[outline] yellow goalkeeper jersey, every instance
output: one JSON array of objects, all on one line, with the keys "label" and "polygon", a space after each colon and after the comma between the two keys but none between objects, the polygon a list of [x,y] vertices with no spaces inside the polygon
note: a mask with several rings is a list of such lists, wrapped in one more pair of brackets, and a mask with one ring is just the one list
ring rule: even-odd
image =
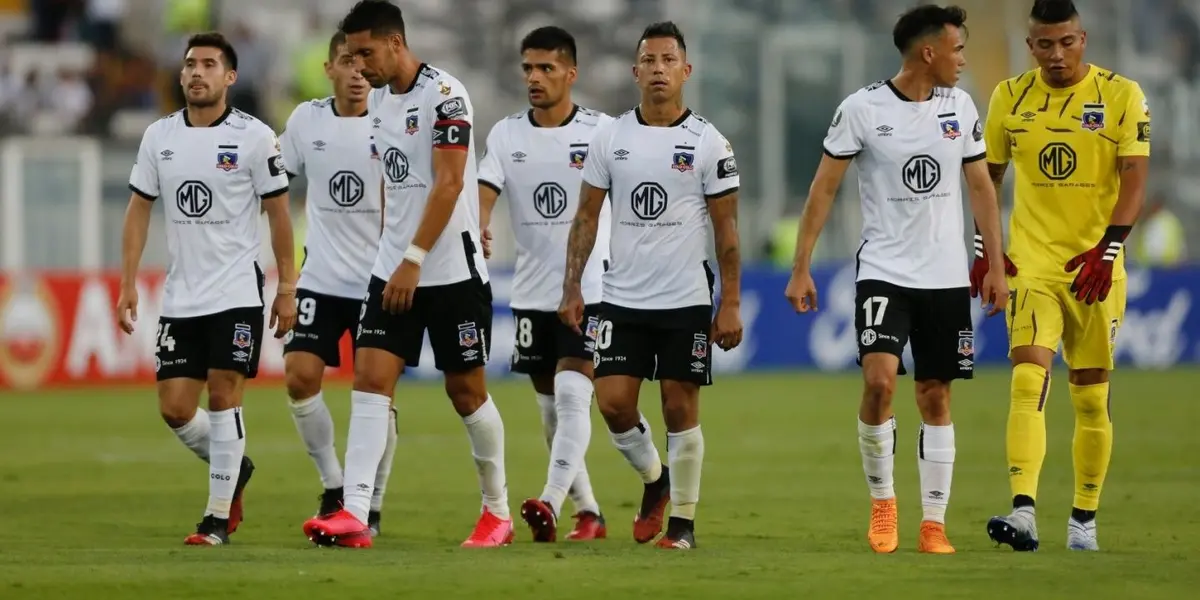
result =
[{"label": "yellow goalkeeper jersey", "polygon": [[[1070,259],[1092,248],[1102,238],[1117,200],[1120,183],[1116,158],[1127,156],[1150,156],[1150,111],[1139,84],[1095,65],[1088,65],[1090,71],[1081,82],[1068,88],[1052,88],[1043,81],[1039,68],[1000,83],[991,96],[985,130],[988,163],[1015,165],[1015,200],[1010,222],[1008,253],[1021,275],[1058,281],[1072,281],[1076,275],[1063,270]],[[1125,278],[1123,251],[1114,265],[1113,279]]]}]

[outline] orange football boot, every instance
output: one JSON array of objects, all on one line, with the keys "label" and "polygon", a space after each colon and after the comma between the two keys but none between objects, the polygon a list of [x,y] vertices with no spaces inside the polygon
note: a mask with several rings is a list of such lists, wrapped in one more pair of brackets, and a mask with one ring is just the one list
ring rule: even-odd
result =
[{"label": "orange football boot", "polygon": [[372,538],[369,528],[350,512],[343,509],[327,517],[314,517],[304,523],[303,528],[306,537],[315,544],[323,546],[335,546],[351,548],[372,548]]},{"label": "orange football boot", "polygon": [[920,526],[917,550],[922,553],[939,554],[953,554],[957,551],[950,543],[946,535],[944,524],[932,521],[923,521]]},{"label": "orange football boot", "polygon": [[878,553],[893,553],[898,547],[897,507],[895,497],[883,500],[873,500],[868,539],[871,549]]},{"label": "orange football boot", "polygon": [[656,481],[645,485],[640,509],[633,522],[633,537],[637,543],[643,544],[651,541],[661,533],[663,529],[666,509],[670,502],[670,484],[668,467],[663,465],[660,478]]}]

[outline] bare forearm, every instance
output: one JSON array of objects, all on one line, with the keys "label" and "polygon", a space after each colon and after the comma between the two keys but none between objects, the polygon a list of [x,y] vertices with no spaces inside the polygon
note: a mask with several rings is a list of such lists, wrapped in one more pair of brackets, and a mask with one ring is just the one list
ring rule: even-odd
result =
[{"label": "bare forearm", "polygon": [[1118,170],[1120,178],[1120,185],[1117,202],[1113,210],[1110,220],[1110,225],[1128,227],[1134,225],[1143,207],[1145,199],[1145,187],[1147,160],[1143,157],[1118,158]]},{"label": "bare forearm", "polygon": [[970,197],[977,231],[983,239],[983,244],[990,264],[990,268],[1004,270],[1003,258],[1004,254],[1002,229],[998,203],[994,194],[994,188],[988,185],[982,185],[975,189],[970,190]]},{"label": "bare forearm", "polygon": [[462,189],[462,185],[451,182],[437,182],[428,198],[422,218],[417,230],[412,239],[412,244],[423,250],[428,251],[436,244],[449,222]]},{"label": "bare forearm", "polygon": [[820,234],[827,219],[834,200],[834,194],[827,192],[811,192],[802,213],[801,222],[797,233],[796,250],[793,263],[793,271],[803,271],[809,268],[814,250]]},{"label": "bare forearm", "polygon": [[595,215],[581,207],[575,217],[569,234],[568,243],[566,271],[564,282],[564,287],[579,286],[584,270],[594,248],[599,224]]},{"label": "bare forearm", "polygon": [[122,258],[121,277],[122,285],[131,285],[135,282],[141,259],[147,239],[151,213],[148,209],[144,209],[131,203],[127,210],[124,221],[122,236]]},{"label": "bare forearm", "polygon": [[722,225],[714,229],[717,258],[720,271],[722,303],[740,303],[740,277],[741,273],[740,254],[740,240],[736,222],[722,224]]},{"label": "bare forearm", "polygon": [[297,278],[294,260],[295,248],[293,231],[289,213],[287,209],[287,200],[285,196],[279,206],[268,211],[268,222],[270,229],[271,245],[275,260],[279,283],[283,285],[295,285]]},{"label": "bare forearm", "polygon": [[494,190],[482,184],[479,188],[480,208],[480,224],[482,229],[487,229],[490,225],[492,215],[498,196]]}]

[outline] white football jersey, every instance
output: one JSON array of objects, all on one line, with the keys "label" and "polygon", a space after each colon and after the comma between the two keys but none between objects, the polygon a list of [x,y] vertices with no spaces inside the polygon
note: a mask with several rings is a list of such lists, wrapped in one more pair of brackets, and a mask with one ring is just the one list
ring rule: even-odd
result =
[{"label": "white football jersey", "polygon": [[[560,303],[570,228],[578,209],[581,177],[591,140],[598,127],[612,121],[612,116],[577,107],[559,127],[541,127],[533,119],[531,110],[522,111],[497,123],[488,135],[486,151],[480,165],[479,182],[505,194],[516,243],[516,264],[512,286],[511,307],[524,310],[555,311]],[[601,210],[595,246],[582,276],[582,290],[585,304],[601,302],[603,272],[608,257],[612,210],[606,201]]]},{"label": "white football jersey", "polygon": [[130,179],[130,190],[152,201],[163,196],[169,264],[164,285],[162,317],[182,318],[209,315],[235,308],[264,306],[259,285],[260,220],[261,200],[288,192],[288,182],[279,142],[271,128],[254,117],[230,107],[211,127],[193,127],[183,109],[152,123],[144,133]]},{"label": "white football jersey", "polygon": [[321,294],[356,299],[365,297],[381,234],[380,162],[364,141],[371,137],[371,121],[364,115],[338,115],[332,97],[302,103],[293,111],[281,136],[282,152],[290,177],[304,175],[307,179],[306,217],[308,226],[304,247],[304,257],[298,287]]},{"label": "white football jersey", "polygon": [[401,262],[421,221],[435,178],[432,163],[433,148],[464,149],[467,153],[463,187],[449,221],[438,240],[428,251],[421,270],[419,287],[453,284],[475,277],[487,282],[488,276],[479,238],[477,171],[472,125],[474,109],[463,83],[444,71],[422,64],[410,88],[402,93],[393,93],[389,86],[373,90],[369,96],[369,112],[373,136],[372,152],[381,157],[385,190],[385,230],[371,274],[387,281]]},{"label": "white football jersey", "polygon": [[857,256],[857,280],[880,280],[904,287],[924,289],[967,287],[969,280],[960,174],[963,164],[985,158],[982,124],[971,97],[959,88],[935,88],[932,97],[919,103],[906,98],[887,80],[862,88],[842,101],[824,141],[825,154],[838,159],[856,159],[863,218],[861,241]]},{"label": "white football jersey", "polygon": [[735,192],[741,183],[731,146],[712,124],[688,110],[670,127],[647,126],[638,109],[624,113],[598,131],[591,143],[583,174],[584,181],[596,188],[608,190],[612,207],[611,264],[603,279],[603,301],[628,309],[669,309],[711,304],[714,275],[707,258],[712,242],[709,226],[708,200]]}]

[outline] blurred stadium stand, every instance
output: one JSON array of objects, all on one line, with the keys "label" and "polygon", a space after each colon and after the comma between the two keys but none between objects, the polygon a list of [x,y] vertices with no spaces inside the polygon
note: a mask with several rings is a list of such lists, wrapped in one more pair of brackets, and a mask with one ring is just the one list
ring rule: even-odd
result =
[{"label": "blurred stadium stand", "polygon": [[[216,27],[234,39],[242,64],[232,103],[280,128],[296,102],[328,92],[320,75],[325,41],[353,0],[0,0],[0,133],[5,137],[3,192],[7,230],[21,229],[20,267],[77,268],[85,255],[107,268],[118,265],[120,225],[128,192],[125,184],[141,133],[148,123],[179,106],[178,71],[184,38],[192,32]],[[480,144],[493,122],[526,106],[516,58],[520,37],[532,27],[553,23],[571,30],[579,40],[582,76],[576,97],[581,104],[617,114],[637,101],[629,72],[635,41],[645,23],[670,17],[684,27],[696,71],[688,91],[689,103],[717,124],[737,148],[744,178],[743,233],[752,256],[770,257],[774,228],[798,214],[820,153],[820,143],[838,100],[857,87],[892,75],[898,67],[889,32],[896,14],[911,3],[897,0],[410,0],[397,2],[405,9],[412,47],[418,56],[457,75],[469,86],[477,111],[477,140]],[[1200,1],[1188,0],[1078,0],[1090,36],[1088,58],[1139,81],[1149,97],[1157,127],[1152,182],[1157,216],[1182,229],[1181,241],[1200,233],[1200,25]],[[993,84],[1030,66],[1023,39],[1028,0],[962,0],[970,15],[969,72],[963,84],[984,111]],[[853,254],[859,221],[856,189],[848,184],[821,248],[821,259],[842,260]],[[147,265],[163,264],[166,247],[156,219],[146,254]],[[91,223],[81,218],[81,203],[99,194],[99,209]],[[500,259],[511,256],[502,231],[498,231]],[[89,241],[85,228],[98,229],[99,240]],[[1195,260],[1197,244],[1184,257]],[[94,179],[99,189],[83,189]],[[296,215],[303,195],[296,193]]]}]

